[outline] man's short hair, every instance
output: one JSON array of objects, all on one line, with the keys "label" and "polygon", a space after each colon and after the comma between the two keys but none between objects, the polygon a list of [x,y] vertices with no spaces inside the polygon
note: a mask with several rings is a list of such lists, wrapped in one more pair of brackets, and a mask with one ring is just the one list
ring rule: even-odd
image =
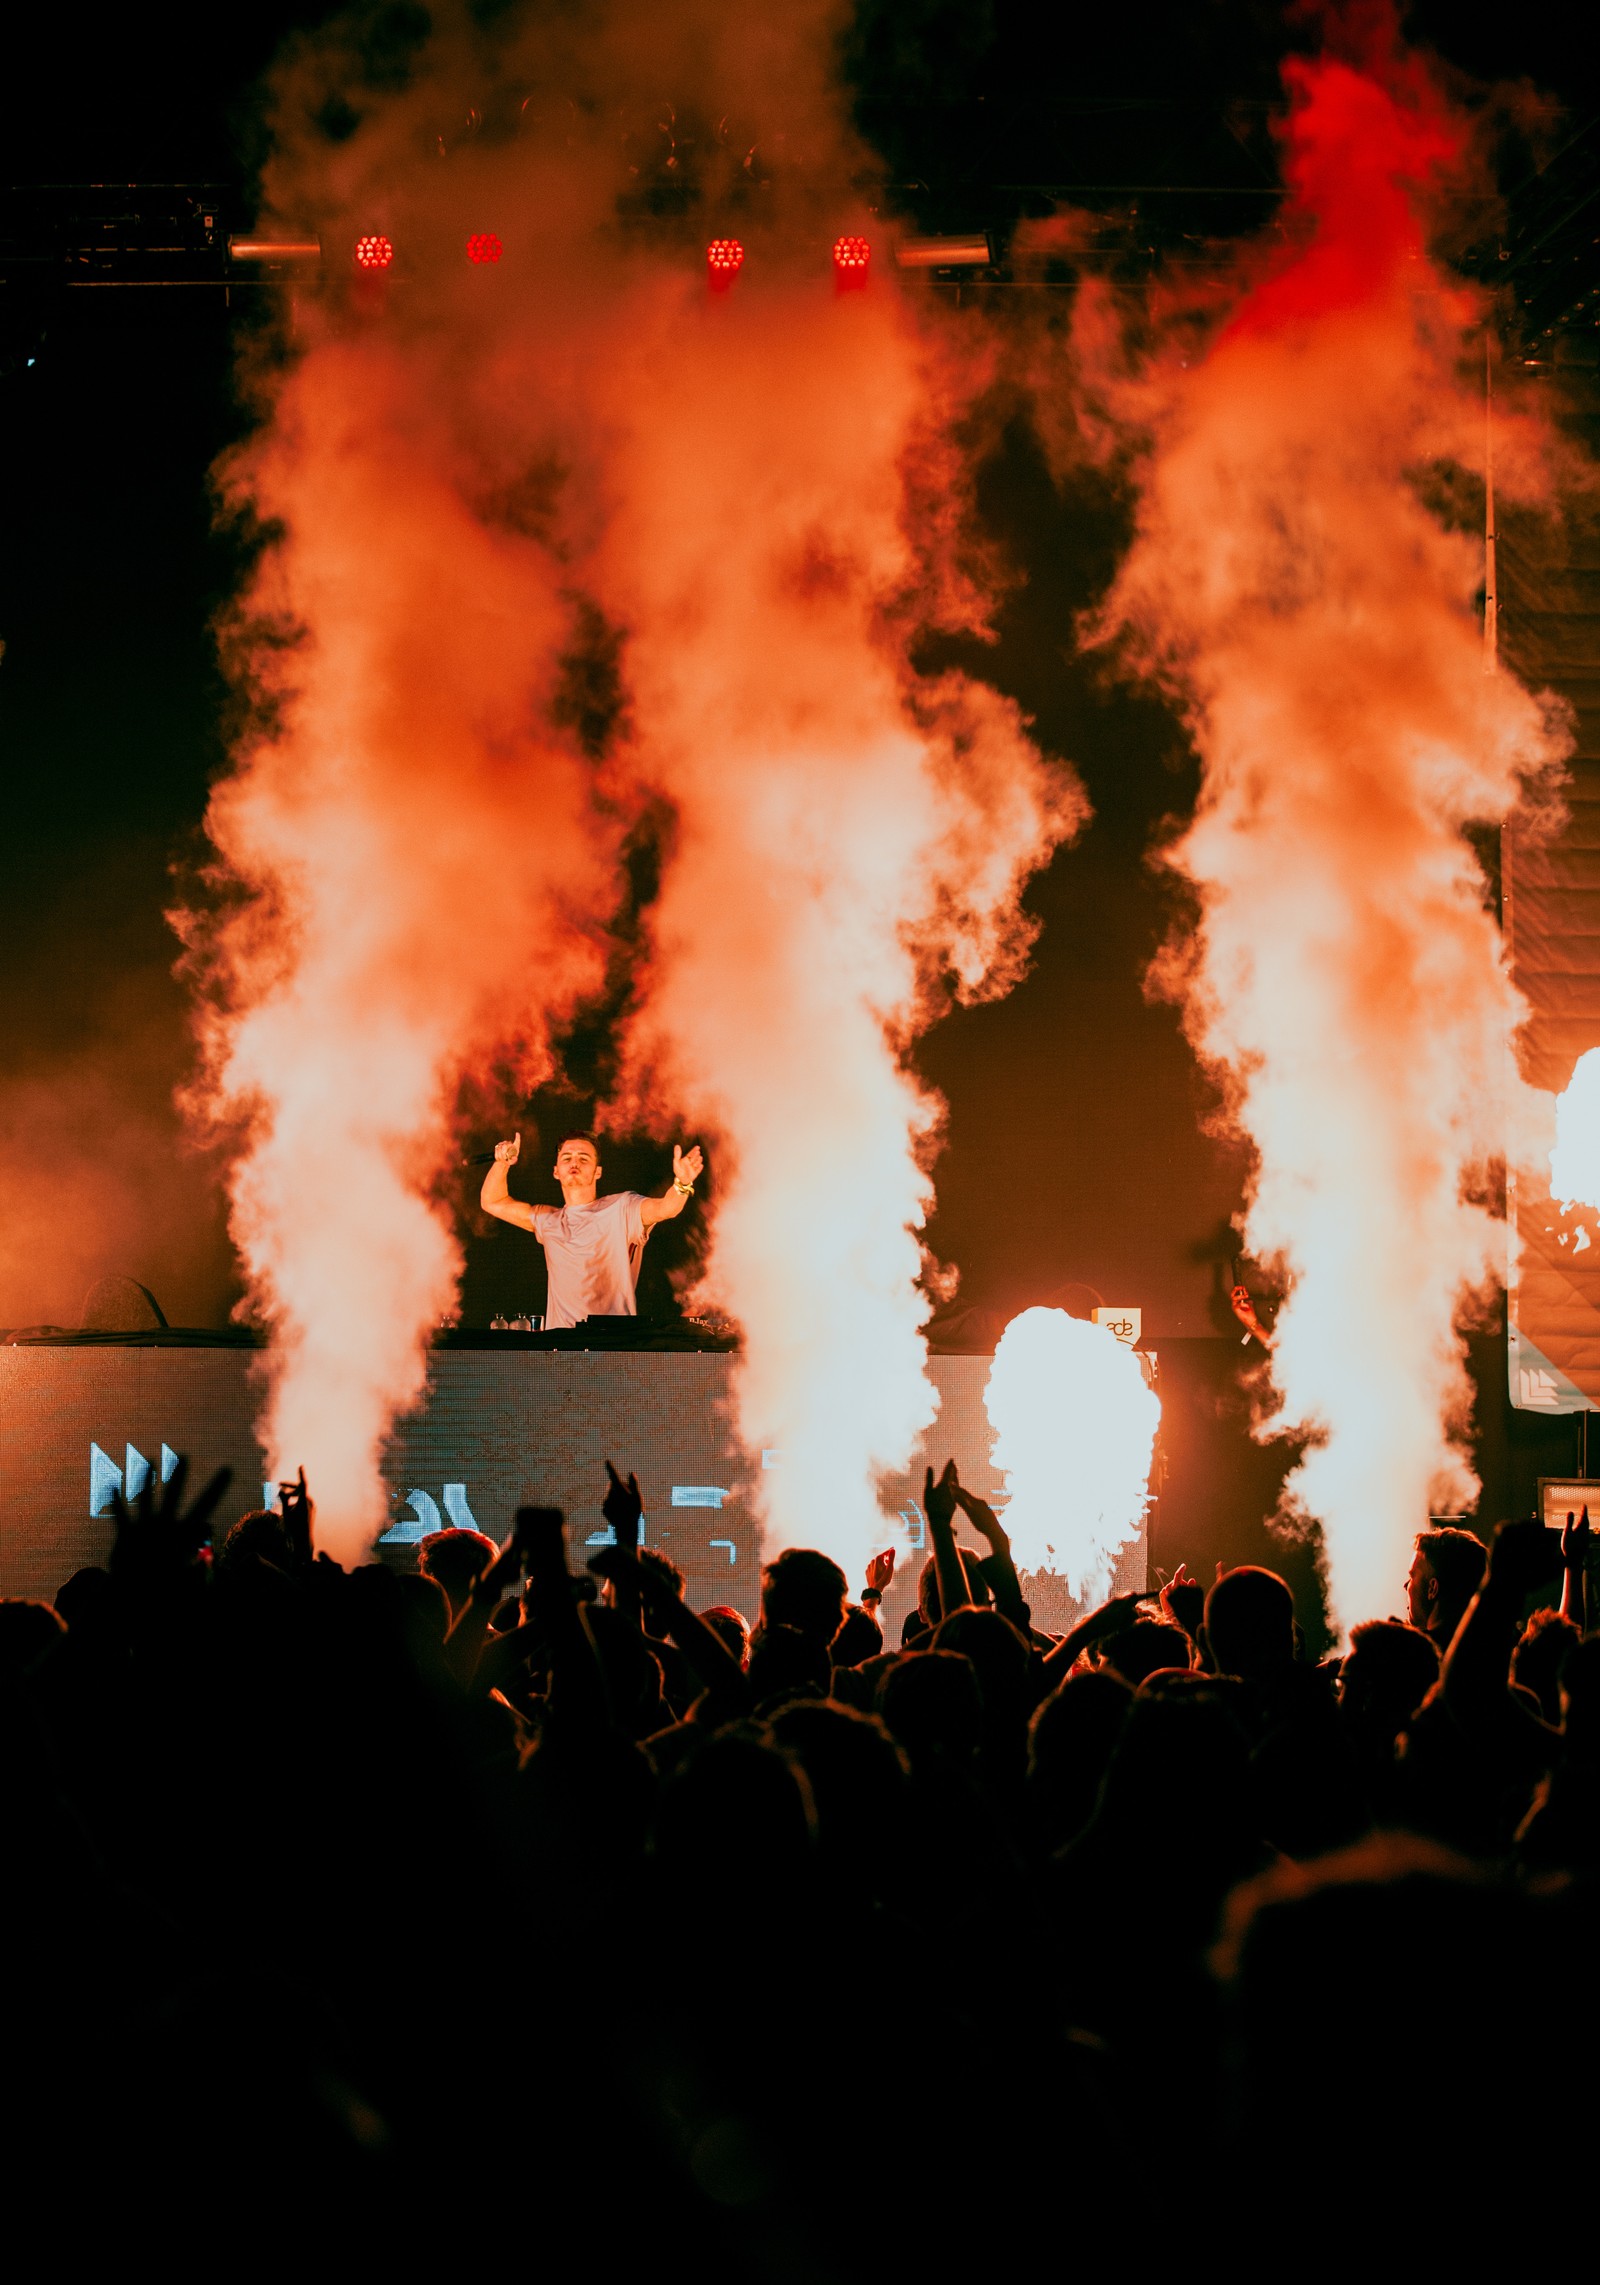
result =
[{"label": "man's short hair", "polygon": [[275,1509],[258,1509],[245,1512],[228,1530],[220,1545],[214,1550],[214,1565],[220,1576],[245,1571],[252,1563],[261,1562],[286,1570],[293,1568],[293,1552],[283,1516]]},{"label": "man's short hair", "polygon": [[556,1140],[555,1155],[559,1158],[560,1151],[569,1144],[580,1144],[588,1146],[599,1160],[599,1148],[597,1139],[591,1134],[584,1132],[575,1132],[562,1135]]},{"label": "man's short hair", "polygon": [[1582,1638],[1580,1627],[1554,1609],[1534,1611],[1511,1657],[1511,1678],[1538,1697],[1544,1718],[1556,1727],[1561,1722],[1560,1699],[1561,1684],[1570,1652]]},{"label": "man's short hair", "polygon": [[750,1644],[750,1629],[742,1614],[731,1606],[719,1605],[710,1608],[700,1614],[705,1623],[715,1632],[742,1668],[748,1663]]},{"label": "man's short hair", "polygon": [[417,1568],[443,1589],[452,1606],[462,1602],[498,1554],[494,1542],[481,1532],[455,1526],[426,1536],[418,1546]]},{"label": "man's short hair", "polygon": [[765,1628],[789,1627],[826,1646],[840,1628],[848,1580],[839,1565],[818,1550],[786,1549],[764,1568],[762,1576],[762,1620]]},{"label": "man's short hair", "polygon": [[1164,1619],[1145,1616],[1111,1636],[1104,1645],[1101,1661],[1134,1688],[1155,1672],[1187,1669],[1190,1662],[1190,1641],[1183,1629]]},{"label": "man's short hair", "polygon": [[883,1651],[884,1639],[880,1622],[862,1606],[850,1604],[829,1647],[832,1664],[836,1667],[857,1668]]},{"label": "man's short hair", "polygon": [[661,1549],[641,1545],[637,1550],[638,1561],[677,1597],[682,1598],[685,1581],[681,1570]]},{"label": "man's short hair", "polygon": [[1488,1558],[1485,1544],[1476,1534],[1454,1525],[1425,1530],[1417,1535],[1416,1548],[1428,1561],[1440,1584],[1440,1603],[1460,1617],[1481,1583]]},{"label": "man's short hair", "polygon": [[1361,1622],[1350,1630],[1350,1649],[1341,1666],[1341,1690],[1352,1711],[1390,1721],[1396,1728],[1407,1722],[1439,1679],[1440,1655],[1435,1639],[1416,1627],[1397,1620],[1378,1619]]},{"label": "man's short hair", "polygon": [[1295,1656],[1294,1599],[1286,1581],[1262,1566],[1244,1565],[1224,1573],[1208,1590],[1204,1611],[1205,1635],[1217,1672],[1249,1679],[1269,1675],[1291,1664]]}]

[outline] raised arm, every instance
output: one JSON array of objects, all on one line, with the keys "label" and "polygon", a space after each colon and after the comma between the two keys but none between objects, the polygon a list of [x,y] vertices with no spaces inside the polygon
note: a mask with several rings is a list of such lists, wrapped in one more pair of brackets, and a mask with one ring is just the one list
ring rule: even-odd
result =
[{"label": "raised arm", "polygon": [[1546,1533],[1541,1520],[1502,1521],[1491,1536],[1484,1578],[1461,1621],[1443,1660],[1440,1684],[1444,1705],[1468,1733],[1536,1735],[1547,1728],[1514,1697],[1509,1687],[1511,1654],[1523,1626],[1523,1606],[1528,1593],[1548,1581]]},{"label": "raised arm", "polygon": [[983,1575],[993,1594],[996,1608],[1026,1635],[1030,1630],[1030,1613],[1022,1592],[1008,1537],[994,1509],[958,1483],[955,1494],[957,1502],[976,1530],[989,1542],[990,1554],[982,1566]]},{"label": "raised arm", "polygon": [[685,1208],[703,1169],[703,1154],[697,1144],[686,1151],[674,1145],[674,1175],[672,1183],[660,1198],[643,1198],[640,1203],[641,1220],[646,1230],[660,1222],[677,1217]]},{"label": "raised arm", "polygon": [[953,1522],[957,1501],[958,1474],[952,1457],[936,1481],[930,1465],[925,1474],[923,1508],[933,1548],[941,1618],[947,1618],[955,1611],[973,1603],[966,1571],[954,1537]]},{"label": "raised arm", "polygon": [[1573,1621],[1582,1633],[1587,1631],[1587,1565],[1590,1536],[1590,1521],[1586,1504],[1578,1518],[1568,1513],[1561,1540],[1564,1581],[1560,1608],[1562,1616]]},{"label": "raised arm", "polygon": [[535,1230],[535,1208],[511,1196],[508,1187],[509,1168],[519,1157],[521,1136],[519,1131],[513,1139],[496,1143],[493,1162],[485,1176],[480,1193],[480,1207],[489,1214],[530,1232]]}]

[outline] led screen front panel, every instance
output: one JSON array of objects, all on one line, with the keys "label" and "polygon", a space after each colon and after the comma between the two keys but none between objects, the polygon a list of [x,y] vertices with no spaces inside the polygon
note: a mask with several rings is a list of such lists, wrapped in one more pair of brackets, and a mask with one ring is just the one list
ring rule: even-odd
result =
[{"label": "led screen front panel", "polygon": [[[389,1559],[404,1560],[407,1544],[454,1520],[502,1537],[517,1504],[533,1501],[564,1508],[576,1561],[589,1534],[600,1534],[605,1459],[637,1472],[647,1505],[647,1538],[679,1563],[695,1606],[727,1601],[753,1617],[760,1583],[753,1500],[757,1467],[736,1455],[724,1424],[732,1359],[723,1354],[444,1351],[434,1354],[427,1401],[393,1438],[385,1469],[390,1498]],[[256,1353],[225,1349],[44,1347],[0,1349],[0,1590],[48,1598],[78,1566],[103,1562],[110,1542],[110,1490],[168,1472],[178,1454],[188,1455],[196,1483],[224,1462],[235,1471],[224,1522],[262,1501],[262,1458],[254,1435]],[[912,1551],[889,1607],[893,1640],[920,1562],[922,1466],[952,1453],[974,1490],[998,1491],[983,1397],[991,1360],[978,1356],[931,1359],[942,1412],[910,1471],[884,1485],[884,1508],[905,1514]],[[1143,1585],[1142,1541],[1125,1558],[1118,1582]],[[769,1452],[759,1464],[781,1468],[782,1452]]]}]

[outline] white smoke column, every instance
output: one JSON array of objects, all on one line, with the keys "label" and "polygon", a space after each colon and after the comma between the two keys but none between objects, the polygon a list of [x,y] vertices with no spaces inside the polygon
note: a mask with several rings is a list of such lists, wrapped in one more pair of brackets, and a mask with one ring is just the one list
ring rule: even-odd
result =
[{"label": "white smoke column", "polygon": [[743,278],[725,308],[687,313],[672,299],[618,357],[613,399],[618,501],[602,555],[601,593],[627,626],[640,767],[675,812],[635,1052],[705,1124],[715,1145],[716,1211],[704,1292],[733,1312],[746,1336],[737,1382],[738,1425],[747,1447],[781,1455],[759,1478],[770,1543],[824,1546],[851,1570],[885,1531],[877,1481],[906,1464],[937,1400],[926,1375],[920,1234],[932,1198],[927,1163],[941,1109],[911,1074],[905,1049],[937,1005],[928,981],[948,971],[969,999],[1007,987],[1031,934],[1017,906],[1027,876],[1084,812],[1075,782],[1045,769],[1011,706],[955,675],[915,688],[890,609],[916,570],[905,466],[915,446],[924,460],[931,352],[890,271],[865,294],[837,295],[817,261],[769,251],[769,272]]},{"label": "white smoke column", "polygon": [[1067,1579],[1074,1597],[1093,1605],[1106,1598],[1120,1550],[1137,1531],[1144,1516],[1160,1406],[1135,1353],[1105,1328],[1053,1308],[1032,1307],[1011,1320],[997,1346],[984,1400],[994,1437],[993,1465],[1005,1474],[1009,1493],[1004,1522],[1020,1569],[1052,1571]]},{"label": "white smoke column", "polygon": [[242,610],[234,651],[268,701],[206,819],[229,898],[212,929],[186,921],[206,988],[199,1115],[244,1124],[246,1141],[233,1170],[231,1228],[272,1340],[262,1437],[273,1474],[307,1468],[323,1545],[346,1562],[362,1559],[385,1520],[379,1453],[393,1417],[422,1393],[430,1331],[453,1303],[460,1257],[449,1208],[431,1194],[450,1151],[453,1090],[460,1073],[519,1043],[535,1060],[543,1022],[599,981],[602,955],[573,919],[610,908],[613,872],[581,759],[545,724],[553,659],[570,628],[554,565],[535,544],[480,523],[451,482],[453,449],[425,352],[373,328],[346,336],[332,323],[278,382],[268,424],[227,472],[231,493],[283,528]]},{"label": "white smoke column", "polygon": [[1600,1049],[1591,1049],[1579,1057],[1566,1090],[1555,1099],[1556,1139],[1549,1153],[1551,1195],[1565,1205],[1577,1203],[1600,1208]]},{"label": "white smoke column", "polygon": [[[1486,675],[1475,603],[1482,545],[1429,512],[1417,473],[1445,461],[1482,468],[1482,304],[1429,261],[1420,214],[1425,190],[1458,161],[1464,134],[1415,64],[1390,58],[1369,74],[1329,61],[1289,67],[1284,245],[1265,248],[1228,324],[1151,371],[1136,539],[1111,608],[1184,703],[1205,770],[1196,819],[1169,854],[1198,896],[1199,932],[1175,967],[1192,1043],[1223,1080],[1228,1112],[1256,1150],[1244,1238],[1288,1285],[1271,1361],[1278,1401],[1262,1432],[1309,1431],[1316,1440],[1286,1487],[1289,1510],[1321,1520],[1336,1625],[1392,1610],[1411,1538],[1434,1510],[1470,1509],[1478,1492],[1466,1445],[1470,1402],[1456,1312],[1503,1262],[1504,1227],[1473,1194],[1474,1178],[1505,1144],[1507,1039],[1521,1014],[1465,825],[1504,820],[1560,751],[1535,703],[1508,674]],[[1529,487],[1536,453],[1524,422],[1508,417],[1496,433],[1497,474]]]}]

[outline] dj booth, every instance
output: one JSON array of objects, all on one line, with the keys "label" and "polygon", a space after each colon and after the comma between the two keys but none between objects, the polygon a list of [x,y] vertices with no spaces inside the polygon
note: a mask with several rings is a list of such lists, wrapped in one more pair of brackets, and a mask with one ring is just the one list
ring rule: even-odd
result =
[{"label": "dj booth", "polygon": [[[391,1519],[380,1557],[404,1563],[423,1534],[455,1521],[502,1537],[518,1504],[536,1502],[565,1509],[575,1561],[589,1535],[607,1536],[599,1513],[607,1459],[636,1472],[646,1501],[646,1538],[678,1563],[697,1608],[726,1600],[753,1617],[759,1598],[758,1473],[784,1465],[781,1450],[743,1456],[727,1425],[734,1356],[725,1349],[584,1349],[578,1337],[507,1334],[434,1350],[425,1401],[394,1430],[383,1465]],[[77,1567],[103,1562],[109,1546],[111,1491],[168,1472],[182,1453],[199,1483],[222,1462],[235,1473],[224,1516],[241,1514],[268,1494],[255,1428],[262,1354],[256,1347],[158,1335],[0,1346],[0,1592],[48,1598]],[[903,1513],[913,1551],[925,1542],[920,1502],[924,1465],[953,1453],[964,1477],[981,1495],[998,1490],[984,1401],[989,1355],[933,1356],[928,1369],[941,1397],[939,1416],[908,1470],[883,1484],[884,1509]],[[920,1558],[912,1553],[887,1614],[893,1627],[910,1599]],[[1128,1549],[1121,1575],[1144,1585],[1143,1541]]]}]

